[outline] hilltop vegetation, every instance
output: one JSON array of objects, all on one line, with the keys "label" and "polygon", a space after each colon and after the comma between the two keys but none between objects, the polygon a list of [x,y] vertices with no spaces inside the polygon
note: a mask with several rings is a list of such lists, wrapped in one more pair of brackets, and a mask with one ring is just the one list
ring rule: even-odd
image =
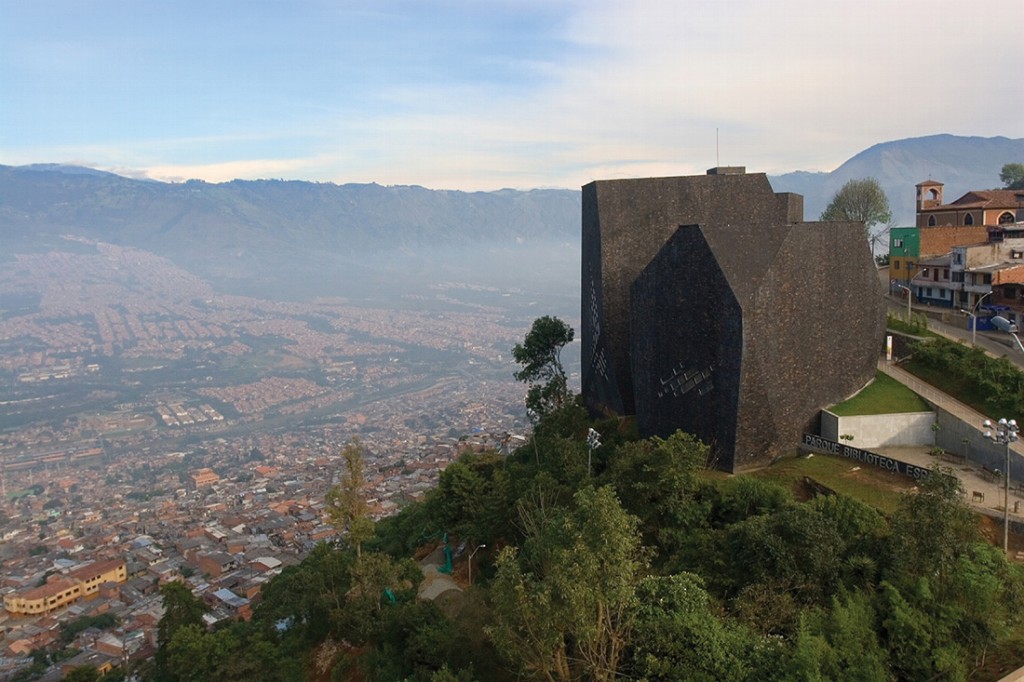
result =
[{"label": "hilltop vegetation", "polygon": [[[207,634],[193,620],[167,627],[158,679],[517,680],[644,679],[648,680],[965,679],[1009,636],[1024,606],[1024,575],[979,536],[977,520],[961,501],[954,479],[936,475],[888,517],[849,497],[830,495],[799,504],[786,489],[754,477],[704,477],[708,448],[681,432],[668,439],[636,440],[623,423],[591,423],[576,403],[550,412],[537,426],[535,436],[506,459],[494,453],[470,454],[449,466],[428,498],[379,523],[359,556],[353,546],[319,546],[307,560],[270,582],[252,620]],[[422,574],[412,557],[441,530],[467,549],[455,561],[455,573],[466,591],[431,603],[415,600]],[[587,475],[586,432],[596,426],[607,442],[594,452],[592,477]],[[475,558],[473,587],[464,580],[468,551],[485,543]]]},{"label": "hilltop vegetation", "polygon": [[[954,478],[937,471],[888,516],[849,496],[828,495],[797,503],[789,489],[758,477],[707,475],[709,448],[683,432],[666,439],[637,439],[627,421],[592,422],[572,394],[542,404],[532,437],[506,457],[494,452],[466,453],[443,472],[436,490],[371,528],[352,494],[360,479],[357,460],[337,490],[335,523],[353,530],[350,543],[318,546],[308,558],[268,583],[252,620],[208,633],[199,626],[203,606],[178,586],[164,588],[168,614],[160,624],[160,650],[151,678],[171,682],[191,680],[614,680],[957,680],[994,678],[1022,656],[1013,634],[1024,612],[1024,572],[984,540]],[[415,559],[436,548],[443,533],[456,549],[452,576],[464,588],[425,602],[415,598],[424,574]],[[528,343],[518,348],[552,364],[547,380],[560,387],[557,352]],[[1005,666],[977,674],[995,650]],[[560,327],[546,339],[558,349],[566,337]],[[587,449],[591,428],[603,443]],[[475,554],[470,586],[468,561]],[[356,443],[345,458],[357,456]]]}]

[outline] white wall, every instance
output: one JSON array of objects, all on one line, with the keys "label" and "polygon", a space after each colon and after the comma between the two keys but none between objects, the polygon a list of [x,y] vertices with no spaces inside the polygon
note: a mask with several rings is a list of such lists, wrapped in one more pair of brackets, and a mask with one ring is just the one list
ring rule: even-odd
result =
[{"label": "white wall", "polygon": [[[934,444],[936,435],[933,426],[937,421],[935,412],[887,414],[881,415],[865,415],[841,417],[823,409],[821,420],[821,437],[838,442],[846,442],[855,448],[865,449],[875,447],[918,446],[930,446]],[[852,440],[840,438],[844,436],[853,436]]]}]

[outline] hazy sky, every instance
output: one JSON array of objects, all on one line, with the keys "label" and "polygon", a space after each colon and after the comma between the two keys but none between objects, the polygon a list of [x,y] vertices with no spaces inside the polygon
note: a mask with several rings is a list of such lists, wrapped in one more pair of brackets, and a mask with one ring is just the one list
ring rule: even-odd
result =
[{"label": "hazy sky", "polygon": [[419,185],[457,190],[579,186],[594,179],[699,173],[716,164],[716,131],[721,165],[745,165],[752,171],[832,170],[852,155],[877,142],[937,133],[1024,138],[1021,35],[1024,22],[1023,0],[456,0],[446,1],[242,0],[0,0],[0,164],[77,163],[162,180],[264,178]]}]

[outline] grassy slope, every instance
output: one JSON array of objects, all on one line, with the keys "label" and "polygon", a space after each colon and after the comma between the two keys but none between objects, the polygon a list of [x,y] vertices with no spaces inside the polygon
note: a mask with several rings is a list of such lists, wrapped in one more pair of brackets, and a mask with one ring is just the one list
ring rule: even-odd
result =
[{"label": "grassy slope", "polygon": [[808,457],[795,457],[781,460],[769,467],[750,474],[773,481],[794,491],[798,498],[803,497],[805,478],[810,478],[838,493],[852,497],[888,514],[895,510],[901,493],[914,487],[913,479],[873,467],[859,467],[850,460],[824,455],[815,455]]},{"label": "grassy slope", "polygon": [[875,379],[864,389],[846,401],[830,408],[831,412],[840,416],[870,415],[900,413],[926,412],[930,409],[922,398],[905,386],[894,379],[880,372],[876,372]]}]

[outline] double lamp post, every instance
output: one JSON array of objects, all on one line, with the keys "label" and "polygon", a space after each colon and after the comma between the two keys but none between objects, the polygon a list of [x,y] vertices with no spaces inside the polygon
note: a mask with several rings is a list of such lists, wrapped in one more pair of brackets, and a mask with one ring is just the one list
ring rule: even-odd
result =
[{"label": "double lamp post", "polygon": [[1019,436],[1019,428],[1016,420],[1002,418],[994,425],[995,430],[993,433],[993,423],[987,419],[982,423],[985,429],[984,436],[989,439],[1004,445],[1005,451],[1004,492],[1004,524],[1003,545],[1004,553],[1008,553],[1009,515],[1010,453],[1011,443],[1017,441]]}]

